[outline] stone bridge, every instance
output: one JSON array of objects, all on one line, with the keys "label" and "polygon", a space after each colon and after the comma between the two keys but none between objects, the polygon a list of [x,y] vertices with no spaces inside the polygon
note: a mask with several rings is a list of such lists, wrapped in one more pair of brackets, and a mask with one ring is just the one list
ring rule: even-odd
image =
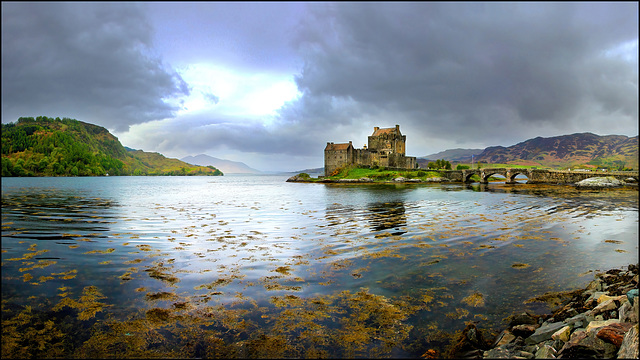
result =
[{"label": "stone bridge", "polygon": [[638,171],[573,171],[532,169],[520,168],[483,168],[479,169],[453,170],[442,171],[443,175],[451,180],[466,183],[471,182],[470,177],[477,174],[481,179],[480,183],[488,183],[488,180],[491,176],[496,174],[504,176],[506,184],[511,184],[516,183],[515,177],[518,175],[523,175],[527,177],[527,183],[532,184],[546,183],[563,184],[575,183],[588,178],[612,176],[620,180],[625,180],[629,178],[634,178],[638,183]]}]

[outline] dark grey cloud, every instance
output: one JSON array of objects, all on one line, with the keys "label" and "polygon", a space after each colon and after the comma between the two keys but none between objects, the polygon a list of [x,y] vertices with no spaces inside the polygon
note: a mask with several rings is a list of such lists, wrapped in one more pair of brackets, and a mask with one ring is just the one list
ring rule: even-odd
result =
[{"label": "dark grey cloud", "polygon": [[14,121],[21,116],[66,116],[88,121],[121,131],[128,129],[129,125],[156,119],[171,117],[179,107],[178,102],[170,100],[189,93],[189,88],[179,75],[153,53],[152,42],[153,29],[147,20],[141,6],[129,3],[10,3],[2,2],[2,122]]},{"label": "dark grey cloud", "polygon": [[[634,3],[430,3],[316,3],[310,16],[301,23],[294,43],[304,59],[304,66],[295,81],[304,95],[294,107],[311,122],[322,121],[326,126],[358,124],[361,118],[374,117],[376,113],[396,114],[390,123],[399,122],[419,132],[415,135],[423,137],[451,137],[470,140],[482,138],[491,146],[491,141],[521,140],[542,132],[589,131],[606,134],[610,131],[624,131],[631,135],[637,134],[638,104],[638,60],[611,55],[611,50],[626,42],[634,42],[637,53],[638,25],[638,5]],[[332,110],[322,107],[313,111],[314,100],[329,97],[352,100],[358,106],[350,106],[351,117],[326,115],[341,112],[339,107]],[[284,109],[283,118],[289,118],[289,109]]]},{"label": "dark grey cloud", "polygon": [[[398,123],[408,137],[407,152],[418,156],[457,147],[508,146],[535,136],[551,136],[587,131],[602,134],[638,135],[638,3],[413,3],[341,3],[65,3],[2,3],[2,121],[13,121],[20,116],[68,116],[106,126],[133,142],[124,145],[181,156],[205,153],[215,156],[224,149],[262,158],[307,160],[320,165],[326,141],[364,143],[374,126],[391,127]],[[191,80],[192,90],[164,60],[177,69],[215,68],[217,76],[242,80],[228,86],[250,93],[253,89],[248,82],[293,77],[302,95],[280,108],[275,116],[238,115],[255,113],[232,108],[244,103],[215,87],[215,76]],[[208,103],[193,102],[190,111],[177,112],[181,105],[195,98]],[[185,99],[191,90],[196,97]]]}]

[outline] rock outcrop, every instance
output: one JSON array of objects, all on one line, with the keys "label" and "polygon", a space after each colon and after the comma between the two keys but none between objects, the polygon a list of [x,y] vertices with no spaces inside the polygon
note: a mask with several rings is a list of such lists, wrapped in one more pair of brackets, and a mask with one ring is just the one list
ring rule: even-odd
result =
[{"label": "rock outcrop", "polygon": [[[627,270],[613,269],[598,275],[585,289],[568,293],[570,297],[549,315],[534,315],[527,312],[510,317],[509,328],[500,333],[490,346],[472,342],[455,347],[465,352],[450,353],[449,357],[478,358],[522,358],[526,359],[583,358],[638,358],[639,330],[638,324],[640,300],[638,293],[639,268],[637,264],[628,265]],[[542,297],[550,298],[554,294],[546,294]]]},{"label": "rock outcrop", "polygon": [[609,188],[624,186],[626,183],[611,176],[606,177],[597,177],[589,178],[578,182],[574,185],[578,188],[594,189]]}]

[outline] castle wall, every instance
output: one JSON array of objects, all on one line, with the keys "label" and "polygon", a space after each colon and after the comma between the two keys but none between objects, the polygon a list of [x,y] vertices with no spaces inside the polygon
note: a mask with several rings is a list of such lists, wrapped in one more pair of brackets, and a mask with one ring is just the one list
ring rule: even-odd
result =
[{"label": "castle wall", "polygon": [[374,135],[368,137],[368,148],[362,149],[355,149],[350,141],[348,144],[339,144],[327,143],[325,150],[325,176],[329,176],[335,170],[346,165],[375,166],[391,168],[414,169],[417,167],[417,161],[415,157],[409,157],[405,156],[405,151],[406,135],[401,135],[398,124],[395,129],[384,129],[374,128]]},{"label": "castle wall", "polygon": [[336,169],[349,164],[353,164],[353,151],[351,151],[352,147],[351,149],[341,150],[325,150],[325,175],[328,176]]}]

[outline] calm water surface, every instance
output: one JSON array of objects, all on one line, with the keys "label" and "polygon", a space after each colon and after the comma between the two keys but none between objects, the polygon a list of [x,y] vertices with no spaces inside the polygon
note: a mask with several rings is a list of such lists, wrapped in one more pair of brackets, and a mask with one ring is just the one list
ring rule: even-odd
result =
[{"label": "calm water surface", "polygon": [[[182,313],[237,308],[247,310],[232,321],[249,323],[243,342],[254,331],[274,332],[287,337],[288,345],[300,340],[302,348],[323,348],[329,356],[371,356],[370,350],[386,333],[353,340],[343,334],[373,328],[392,328],[398,338],[378,354],[397,357],[422,355],[426,347],[438,347],[434,334],[462,329],[466,321],[477,321],[480,327],[499,331],[507,314],[526,309],[538,312],[547,311],[541,304],[523,302],[544,292],[571,290],[589,283],[596,271],[622,267],[638,261],[638,190],[578,191],[566,186],[501,185],[342,185],[285,183],[286,176],[226,176],[204,177],[2,178],[2,298],[7,304],[53,306],[63,298],[78,299],[86,286],[95,286],[105,297],[106,307],[96,315],[125,319],[133,314],[160,308]],[[284,310],[299,310],[315,314],[304,326],[282,329]],[[357,352],[341,351],[342,342],[363,342]],[[358,309],[376,312],[387,308],[384,319],[362,314],[357,318]],[[372,308],[354,308],[353,304],[368,303]],[[328,304],[321,314],[317,304]],[[392,317],[395,323],[380,325]]]}]

